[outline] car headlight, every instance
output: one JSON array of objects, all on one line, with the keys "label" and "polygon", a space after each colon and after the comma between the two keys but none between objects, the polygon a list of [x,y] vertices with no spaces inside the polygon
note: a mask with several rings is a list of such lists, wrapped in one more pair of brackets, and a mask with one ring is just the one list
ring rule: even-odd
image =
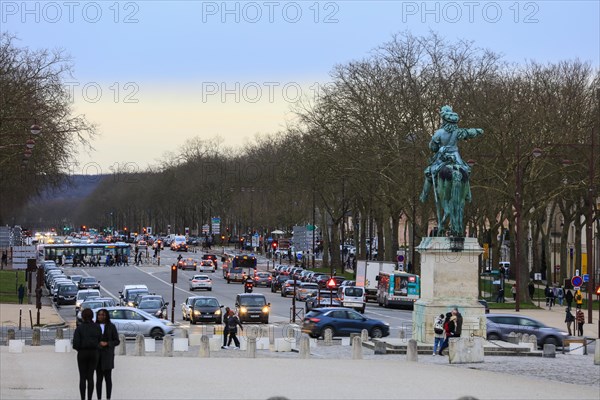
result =
[{"label": "car headlight", "polygon": [[263,314],[264,313],[268,313],[269,312],[269,308],[268,306],[264,306],[262,309]]},{"label": "car headlight", "polygon": [[134,305],[134,303],[130,301],[131,302],[129,302],[126,304],[130,307],[133,307]]},{"label": "car headlight", "polygon": [[247,312],[247,308],[245,307],[241,307],[240,309],[240,313],[243,314],[245,314]]},{"label": "car headlight", "polygon": [[194,313],[194,315],[200,315],[200,311],[195,310]]},{"label": "car headlight", "polygon": [[219,309],[215,311],[215,315],[221,315],[221,310]]}]

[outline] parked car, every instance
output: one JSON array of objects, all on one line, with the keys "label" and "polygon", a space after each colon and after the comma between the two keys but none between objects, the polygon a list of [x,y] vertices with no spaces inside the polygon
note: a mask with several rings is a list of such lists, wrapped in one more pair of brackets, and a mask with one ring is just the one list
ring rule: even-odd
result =
[{"label": "parked car", "polygon": [[246,294],[238,294],[236,297],[235,307],[241,322],[256,322],[266,324],[268,324],[270,311],[270,303],[267,303],[266,298],[263,294],[248,293]]},{"label": "parked car", "polygon": [[538,321],[532,318],[520,315],[510,314],[488,314],[486,326],[488,340],[500,340],[507,341],[508,335],[512,332],[533,335],[537,338],[538,346],[542,347],[545,344],[553,344],[558,347],[563,346],[563,339],[569,337],[567,333],[556,328],[549,327]]},{"label": "parked car", "polygon": [[192,291],[199,289],[205,289],[209,291],[213,290],[212,289],[212,281],[208,275],[194,275],[190,280],[190,286],[189,290]]},{"label": "parked car", "polygon": [[283,284],[288,280],[288,276],[286,275],[279,275],[274,279],[272,280],[271,285],[271,292],[275,293],[276,292],[281,290],[282,284]]},{"label": "parked car", "polygon": [[487,314],[491,313],[490,312],[489,306],[487,301],[483,299],[479,299],[478,302],[482,305],[484,306],[485,312]]},{"label": "parked car", "polygon": [[297,287],[296,294],[296,299],[299,301],[305,301],[310,298],[314,296],[318,293],[318,285],[314,283],[307,282],[303,282]]},{"label": "parked car", "polygon": [[[116,307],[106,307],[111,321],[116,326],[119,333],[128,336],[135,336],[140,333],[145,336],[148,336],[155,339],[162,339],[165,335],[172,334],[175,326],[166,320],[160,319],[144,311],[135,308],[118,306]],[[98,309],[93,309],[95,319],[95,314]]]},{"label": "parked car", "polygon": [[79,289],[100,289],[100,281],[98,281],[95,277],[89,276],[91,277],[84,277],[78,282]]},{"label": "parked car", "polygon": [[75,313],[77,316],[77,311],[79,310],[82,303],[86,300],[95,297],[101,297],[100,295],[100,291],[96,289],[88,289],[86,290],[79,290],[77,293],[75,307]]},{"label": "parked car", "polygon": [[211,260],[201,260],[198,269],[199,272],[215,272],[216,270],[216,268],[213,261]]},{"label": "parked car", "polygon": [[289,279],[283,284],[282,283],[281,291],[281,295],[282,297],[286,297],[288,295],[293,295],[294,293],[294,288],[299,286],[301,282],[297,280],[293,280]]},{"label": "parked car", "polygon": [[184,258],[186,259],[181,259],[178,263],[178,268],[182,270],[196,270],[197,262],[197,261],[191,258]]},{"label": "parked car", "polygon": [[378,338],[389,336],[390,331],[389,324],[382,321],[365,317],[352,309],[344,308],[335,308],[326,307],[318,309],[312,310],[304,317],[302,328],[303,332],[314,338],[326,335],[329,330],[332,337],[337,336],[347,336],[353,333],[359,333],[365,328],[371,337]]},{"label": "parked car", "polygon": [[305,301],[305,308],[307,312],[312,310],[316,308],[325,307],[341,307],[341,302],[337,296],[337,292],[335,291],[332,292],[328,290],[319,290],[316,296],[311,297]]},{"label": "parked car", "polygon": [[257,287],[262,286],[266,287],[270,287],[271,286],[272,276],[270,273],[266,272],[257,272],[254,276],[254,285]]},{"label": "parked car", "polygon": [[203,296],[195,298],[191,306],[190,319],[190,324],[195,324],[199,322],[213,322],[216,324],[222,323],[222,306],[215,297],[206,297]]},{"label": "parked car", "polygon": [[183,319],[185,321],[190,319],[191,313],[191,308],[195,299],[202,296],[190,296],[186,298],[186,300],[182,303],[181,307]]},{"label": "parked car", "polygon": [[68,276],[67,277],[72,280],[71,281],[77,285],[79,282],[83,277],[82,275],[70,275]]},{"label": "parked car", "polygon": [[76,302],[77,294],[79,289],[76,284],[70,281],[64,284],[58,285],[57,292],[54,297],[54,301],[55,301],[57,305],[74,305]]}]

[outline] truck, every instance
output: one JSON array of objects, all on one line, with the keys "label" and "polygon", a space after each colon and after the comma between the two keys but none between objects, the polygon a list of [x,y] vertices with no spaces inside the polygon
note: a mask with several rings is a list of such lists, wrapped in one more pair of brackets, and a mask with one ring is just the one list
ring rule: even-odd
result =
[{"label": "truck", "polygon": [[396,263],[392,262],[371,261],[359,260],[357,262],[356,282],[356,286],[364,287],[365,293],[366,301],[373,300],[374,302],[377,298],[378,285],[377,278],[380,272],[386,272],[391,273],[397,270]]}]

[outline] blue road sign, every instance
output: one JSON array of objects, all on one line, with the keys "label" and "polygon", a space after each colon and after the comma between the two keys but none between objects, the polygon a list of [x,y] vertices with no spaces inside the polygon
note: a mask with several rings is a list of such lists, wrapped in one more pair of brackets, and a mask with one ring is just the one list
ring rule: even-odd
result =
[{"label": "blue road sign", "polygon": [[573,286],[575,287],[579,287],[582,285],[583,281],[582,277],[580,276],[574,276],[571,281]]},{"label": "blue road sign", "polygon": [[584,274],[583,277],[583,282],[589,282],[589,274]]}]

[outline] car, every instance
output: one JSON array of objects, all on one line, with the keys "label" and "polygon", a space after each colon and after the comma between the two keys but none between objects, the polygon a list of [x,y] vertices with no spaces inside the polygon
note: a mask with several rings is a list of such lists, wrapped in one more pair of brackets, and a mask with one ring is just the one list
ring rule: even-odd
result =
[{"label": "car", "polygon": [[71,281],[58,285],[57,291],[54,297],[54,301],[55,301],[57,305],[75,305],[78,291],[77,285]]},{"label": "car", "polygon": [[356,286],[356,281],[352,280],[345,280],[341,282],[340,287],[345,286]]},{"label": "car", "polygon": [[70,276],[66,276],[74,282],[72,283],[78,284],[79,282],[83,277],[82,275],[68,275]]},{"label": "car", "polygon": [[[166,320],[160,319],[142,310],[130,307],[117,306],[115,307],[106,307],[111,321],[116,327],[119,334],[123,334],[130,337],[140,334],[156,339],[161,339],[166,335],[172,334],[175,326]],[[98,309],[93,309],[94,317]]]},{"label": "car", "polygon": [[305,308],[307,312],[312,310],[316,308],[325,307],[341,307],[341,303],[336,291],[323,290],[319,290],[316,296],[311,297],[305,301]]},{"label": "car", "polygon": [[218,266],[218,259],[216,255],[212,254],[205,254],[202,256],[202,260],[212,260],[216,269]]},{"label": "car", "polygon": [[567,333],[556,328],[549,327],[538,321],[532,318],[520,315],[512,314],[487,314],[486,330],[488,340],[500,340],[507,341],[508,335],[512,332],[533,335],[537,338],[538,346],[543,347],[544,344],[552,344],[558,347],[563,346],[563,340],[569,336]]},{"label": "car", "polygon": [[193,291],[197,289],[205,289],[209,291],[213,290],[212,289],[212,281],[208,275],[194,275],[190,280],[190,291]]},{"label": "car", "polygon": [[281,296],[286,298],[288,294],[293,295],[295,290],[295,288],[299,286],[301,282],[297,280],[288,279],[285,282],[281,287]]},{"label": "car", "polygon": [[86,290],[79,290],[77,293],[75,307],[75,313],[77,316],[77,311],[79,310],[81,305],[85,300],[96,297],[101,297],[100,295],[100,291],[96,289],[88,289]]},{"label": "car", "polygon": [[222,323],[222,305],[220,305],[217,299],[213,297],[200,296],[195,298],[191,306],[190,318],[190,324],[194,325],[199,322],[213,322],[216,324]]},{"label": "car", "polygon": [[266,298],[263,294],[251,293],[246,293],[242,294],[238,294],[236,297],[235,307],[241,323],[248,322],[254,322],[268,324],[270,311],[270,303],[267,303]]},{"label": "car", "polygon": [[389,336],[390,332],[389,324],[382,321],[365,317],[351,308],[339,308],[323,307],[323,308],[312,310],[305,315],[302,326],[302,332],[307,334],[313,338],[324,337],[330,333],[331,337],[338,336],[348,336],[352,333],[360,333],[365,328],[368,332],[370,337],[379,338]]},{"label": "car", "polygon": [[269,272],[257,272],[254,276],[254,285],[257,287],[262,286],[266,287],[270,287],[271,286],[272,276]]},{"label": "car", "polygon": [[197,261],[192,258],[184,258],[186,259],[182,259],[178,262],[178,266],[181,270],[185,270],[189,269],[192,270],[196,270],[197,262]]},{"label": "car", "polygon": [[198,269],[199,272],[207,272],[205,271],[211,272],[215,272],[216,270],[216,268],[213,261],[211,260],[201,260]]},{"label": "car", "polygon": [[491,313],[490,312],[489,306],[487,301],[483,299],[479,299],[478,302],[482,305],[484,306],[485,312],[487,314]]},{"label": "car", "polygon": [[340,286],[338,290],[338,296],[340,300],[342,307],[352,308],[362,313],[366,312],[365,311],[366,303],[366,295],[364,287],[352,286]]},{"label": "car", "polygon": [[69,285],[74,283],[69,279],[65,278],[59,278],[55,280],[54,280],[51,286],[50,293],[52,297],[56,296],[60,285],[64,285],[67,284]]},{"label": "car", "polygon": [[271,285],[271,292],[275,293],[276,292],[280,290],[281,290],[282,284],[283,284],[288,280],[288,276],[286,275],[279,275],[274,279],[272,280]]},{"label": "car", "polygon": [[227,283],[234,282],[244,282],[246,278],[246,274],[242,268],[230,268],[228,272],[227,273]]},{"label": "car", "polygon": [[169,304],[165,302],[162,296],[158,295],[143,295],[136,300],[136,308],[144,311],[152,315],[156,316],[155,314],[159,311],[163,309],[163,307]]},{"label": "car", "polygon": [[186,298],[186,300],[182,303],[181,307],[183,319],[184,321],[189,320],[189,319],[191,315],[191,308],[195,299],[202,296],[190,296]]},{"label": "car", "polygon": [[81,314],[82,310],[87,308],[92,309],[99,309],[103,308],[116,306],[116,302],[111,298],[92,297],[82,302],[80,306],[80,310],[76,314],[76,325],[78,326],[82,321]]},{"label": "car", "polygon": [[95,277],[91,276],[87,277],[83,277],[78,283],[79,289],[100,289],[100,281],[98,281]]},{"label": "car", "polygon": [[133,308],[133,301],[136,296],[141,293],[149,294],[148,286],[141,284],[137,285],[124,285],[123,291],[119,291],[120,296],[119,297],[120,305],[123,306],[127,305]]},{"label": "car", "polygon": [[175,236],[171,242],[170,245],[170,249],[173,251],[188,251],[188,245],[187,245],[185,236]]},{"label": "car", "polygon": [[312,297],[318,293],[318,285],[314,283],[307,282],[303,282],[297,287],[296,294],[296,300],[301,301],[305,301]]}]

